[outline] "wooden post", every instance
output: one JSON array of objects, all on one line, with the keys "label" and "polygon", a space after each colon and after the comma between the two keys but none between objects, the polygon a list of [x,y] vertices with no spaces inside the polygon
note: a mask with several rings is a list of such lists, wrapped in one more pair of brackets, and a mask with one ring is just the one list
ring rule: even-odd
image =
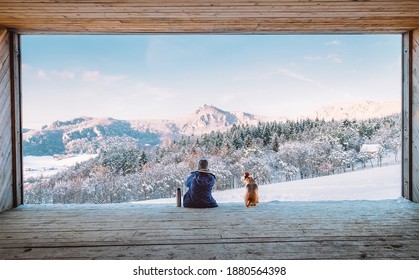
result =
[{"label": "wooden post", "polygon": [[403,34],[403,96],[402,101],[403,107],[402,138],[402,151],[403,155],[402,168],[402,195],[406,198],[415,202],[419,203],[419,29],[418,29]]},{"label": "wooden post", "polygon": [[411,67],[412,65],[411,60],[412,32],[403,33],[402,64],[402,196],[410,200],[412,199],[411,185],[412,181],[411,170],[412,167],[411,146],[412,139],[411,138],[412,134],[410,133],[412,129],[411,114],[412,110],[411,105],[412,94],[411,83]]},{"label": "wooden post", "polygon": [[11,92],[11,115],[12,137],[12,155],[13,153],[12,161],[13,167],[12,171],[13,181],[13,208],[23,204],[23,166],[22,143],[22,134],[21,111],[21,66],[20,43],[20,37],[18,34],[10,32],[10,70]]},{"label": "wooden post", "polygon": [[412,175],[412,201],[419,203],[419,29],[417,29],[412,32],[412,38],[411,61],[412,65],[411,70],[412,106],[412,115],[411,113],[412,121],[412,143],[411,141],[412,149]]},{"label": "wooden post", "polygon": [[19,206],[23,203],[23,186],[22,163],[22,144],[21,121],[21,80],[20,75],[21,71],[20,50],[20,39],[18,35],[5,29],[0,28],[0,212]]}]

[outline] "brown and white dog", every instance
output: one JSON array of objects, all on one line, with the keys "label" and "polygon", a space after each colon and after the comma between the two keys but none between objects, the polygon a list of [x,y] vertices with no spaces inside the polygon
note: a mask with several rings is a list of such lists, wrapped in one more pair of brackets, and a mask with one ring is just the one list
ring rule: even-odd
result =
[{"label": "brown and white dog", "polygon": [[256,178],[251,177],[249,172],[245,172],[244,175],[244,179],[245,183],[246,191],[244,198],[245,203],[246,207],[255,206],[258,202],[259,204],[258,185],[256,181]]}]

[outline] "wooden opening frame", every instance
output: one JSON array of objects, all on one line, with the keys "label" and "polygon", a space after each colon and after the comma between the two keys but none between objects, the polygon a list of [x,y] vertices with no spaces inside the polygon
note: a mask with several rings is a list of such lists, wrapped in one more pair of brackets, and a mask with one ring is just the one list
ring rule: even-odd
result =
[{"label": "wooden opening frame", "polygon": [[[10,82],[5,82],[0,79],[0,95],[9,94],[10,98],[9,102],[10,110],[10,119],[0,119],[0,127],[10,126],[11,137],[10,141],[3,141],[10,144],[0,150],[2,156],[0,169],[5,174],[9,174],[13,180],[7,180],[7,175],[0,177],[0,212],[23,204],[23,167],[22,144],[22,131],[21,112],[22,108],[21,91],[21,67],[20,44],[20,35],[8,30],[0,28],[0,43],[9,44],[8,54],[5,55],[0,53],[0,64],[4,79],[10,78]],[[402,196],[411,201],[419,203],[419,81],[419,29],[403,33],[402,56],[402,177],[401,188]],[[11,155],[11,161],[4,160],[8,155]],[[7,78],[6,72],[11,72]],[[3,58],[7,55],[7,59]]]},{"label": "wooden opening frame", "polygon": [[402,76],[402,196],[419,204],[419,115],[419,29],[403,33]]}]

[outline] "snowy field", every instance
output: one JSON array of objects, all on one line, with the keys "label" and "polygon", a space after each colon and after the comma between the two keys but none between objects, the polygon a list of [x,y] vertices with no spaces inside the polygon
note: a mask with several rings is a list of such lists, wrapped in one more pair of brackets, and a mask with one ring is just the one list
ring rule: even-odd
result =
[{"label": "snowy field", "polygon": [[49,177],[63,170],[72,165],[88,160],[97,156],[98,155],[92,154],[81,154],[77,155],[73,155],[64,157],[42,156],[26,156],[23,158],[24,176],[24,180],[31,177],[36,178],[41,176],[44,177]]},{"label": "snowy field", "polygon": [[[368,168],[363,170],[309,179],[265,185],[259,185],[260,202],[283,201],[319,201],[342,200],[371,200],[396,199],[401,197],[401,164],[382,167]],[[25,179],[38,176],[48,177],[78,162],[82,162],[98,155],[92,155],[83,154],[60,158],[56,158],[51,156],[35,157],[30,156],[24,157],[24,175]],[[216,191],[212,194],[218,203],[238,202],[242,204],[245,191],[243,187],[230,190],[220,191]],[[176,204],[175,198],[159,199],[146,201],[134,202],[143,204],[170,203]]]},{"label": "snowy field", "polygon": [[[322,201],[345,200],[373,200],[396,199],[401,198],[401,165],[391,165],[391,166],[371,168],[359,171],[295,181],[259,186],[260,202],[285,201]],[[218,203],[243,202],[244,191],[244,187],[235,189],[215,192],[212,194]],[[161,199],[138,202],[146,204],[155,203],[176,203],[175,198]]]}]

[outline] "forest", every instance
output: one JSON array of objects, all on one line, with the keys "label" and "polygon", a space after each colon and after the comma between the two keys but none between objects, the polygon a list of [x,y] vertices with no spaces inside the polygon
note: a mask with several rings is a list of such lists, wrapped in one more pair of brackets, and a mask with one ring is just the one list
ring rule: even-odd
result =
[{"label": "forest", "polygon": [[[198,160],[202,158],[208,159],[210,169],[216,176],[215,190],[223,190],[242,186],[241,177],[246,170],[252,173],[261,185],[355,171],[359,169],[380,166],[385,156],[392,155],[392,162],[397,162],[401,143],[401,114],[379,118],[360,120],[334,120],[328,121],[317,119],[290,120],[283,122],[260,122],[256,125],[235,125],[226,132],[214,132],[198,136],[183,136],[175,140],[165,140],[162,145],[134,147],[123,145],[101,149],[95,158],[73,166],[48,178],[29,178],[25,183],[25,203],[116,203],[173,197],[178,187],[182,188],[185,180],[191,171],[195,170]],[[368,144],[376,149],[365,149]]]}]

